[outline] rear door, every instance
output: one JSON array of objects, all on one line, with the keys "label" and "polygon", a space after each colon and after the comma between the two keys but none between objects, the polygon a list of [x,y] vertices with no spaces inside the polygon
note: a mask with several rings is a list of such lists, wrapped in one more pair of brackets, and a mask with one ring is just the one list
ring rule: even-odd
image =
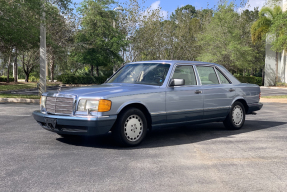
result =
[{"label": "rear door", "polygon": [[203,118],[203,97],[200,90],[193,65],[176,65],[174,71],[171,75],[170,81],[172,79],[185,79],[185,85],[181,86],[168,87],[166,94],[166,105],[167,119],[167,123],[186,122],[190,121],[199,120]]},{"label": "rear door", "polygon": [[201,83],[203,95],[204,103],[204,119],[215,119],[227,116],[232,102],[235,96],[235,90],[230,82],[215,66],[211,65],[197,65],[196,67]]}]

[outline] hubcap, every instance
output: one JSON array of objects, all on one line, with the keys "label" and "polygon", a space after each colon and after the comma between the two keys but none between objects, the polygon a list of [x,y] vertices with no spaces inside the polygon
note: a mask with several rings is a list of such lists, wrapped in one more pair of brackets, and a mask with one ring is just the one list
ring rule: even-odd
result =
[{"label": "hubcap", "polygon": [[134,142],[140,139],[143,131],[143,125],[142,120],[139,116],[135,115],[130,115],[126,120],[124,126],[124,133],[126,137],[129,141],[133,141]]},{"label": "hubcap", "polygon": [[242,123],[243,119],[243,112],[242,108],[238,105],[234,107],[232,114],[232,120],[234,124],[238,126],[239,125]]}]

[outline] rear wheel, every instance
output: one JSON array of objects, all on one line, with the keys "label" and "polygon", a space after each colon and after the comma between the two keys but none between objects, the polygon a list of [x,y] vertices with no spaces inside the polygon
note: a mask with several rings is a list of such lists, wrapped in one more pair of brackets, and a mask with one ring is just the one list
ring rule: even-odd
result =
[{"label": "rear wheel", "polygon": [[120,145],[127,146],[135,146],[141,143],[145,136],[146,136],[147,128],[147,121],[145,116],[143,112],[140,110],[136,108],[129,108],[125,110],[120,114],[113,130],[113,135],[115,139]]},{"label": "rear wheel", "polygon": [[245,109],[242,103],[237,101],[232,105],[230,112],[224,121],[223,120],[224,125],[226,128],[236,130],[242,128],[244,124],[245,120]]}]

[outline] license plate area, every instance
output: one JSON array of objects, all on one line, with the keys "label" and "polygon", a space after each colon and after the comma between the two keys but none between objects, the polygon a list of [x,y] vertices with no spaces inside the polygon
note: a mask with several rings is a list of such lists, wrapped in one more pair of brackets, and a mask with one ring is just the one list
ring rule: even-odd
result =
[{"label": "license plate area", "polygon": [[49,118],[45,118],[45,122],[47,127],[51,129],[55,129],[56,128],[57,120],[58,119]]}]

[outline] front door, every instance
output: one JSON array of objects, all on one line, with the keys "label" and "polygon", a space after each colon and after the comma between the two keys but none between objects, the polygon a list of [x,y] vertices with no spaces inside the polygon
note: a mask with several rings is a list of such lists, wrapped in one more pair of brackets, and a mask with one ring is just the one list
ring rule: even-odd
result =
[{"label": "front door", "polygon": [[197,82],[193,66],[191,65],[176,65],[175,69],[171,79],[185,79],[185,85],[181,86],[168,87],[166,93],[166,103],[167,123],[186,122],[192,121],[199,120],[203,118],[203,97],[201,93],[200,87]]}]

